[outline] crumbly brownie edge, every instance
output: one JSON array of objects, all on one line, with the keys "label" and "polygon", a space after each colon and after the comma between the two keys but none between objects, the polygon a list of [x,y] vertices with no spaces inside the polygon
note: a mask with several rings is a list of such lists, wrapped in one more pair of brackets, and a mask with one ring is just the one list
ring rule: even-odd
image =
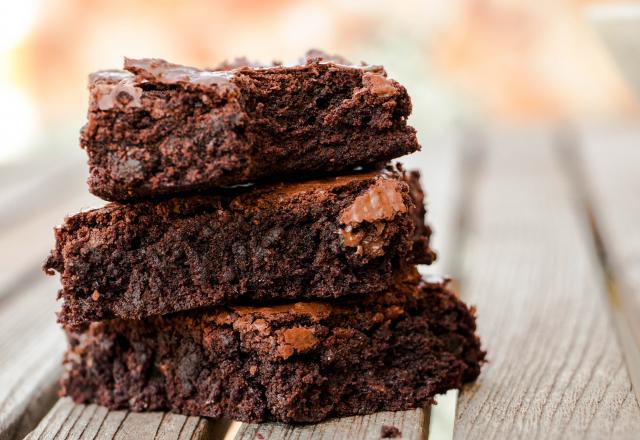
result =
[{"label": "crumbly brownie edge", "polygon": [[369,66],[346,66],[315,58],[306,64],[292,67],[277,66],[266,69],[245,67],[224,71],[207,71],[175,65],[158,60],[128,60],[128,66],[135,74],[118,71],[97,72],[90,77],[90,105],[88,121],[81,133],[81,146],[88,152],[90,171],[89,186],[93,193],[108,200],[127,201],[165,194],[193,191],[265,179],[274,176],[298,176],[310,173],[335,173],[390,160],[419,149],[414,129],[405,124],[411,109],[411,102],[405,89],[397,82],[387,79],[383,70]]},{"label": "crumbly brownie edge", "polygon": [[[228,302],[327,298],[384,291],[391,284],[393,271],[405,262],[430,263],[435,256],[428,246],[428,228],[417,237],[413,233],[424,224],[420,200],[413,201],[409,186],[418,184],[406,181],[407,175],[393,170],[312,182],[277,186],[273,189],[254,189],[241,196],[229,199],[205,196],[130,205],[113,204],[101,209],[71,216],[56,232],[56,247],[43,267],[49,272],[57,271],[61,274],[63,307],[58,320],[68,324],[114,318],[135,318]],[[375,217],[362,218],[362,209]],[[387,202],[372,210],[371,203]]]},{"label": "crumbly brownie edge", "polygon": [[404,410],[433,404],[433,396],[477,378],[485,356],[475,332],[474,310],[467,308],[443,283],[422,283],[419,288],[410,282],[385,295],[350,301],[335,301],[331,303],[297,303],[289,306],[228,308],[187,312],[139,321],[110,321],[91,324],[81,332],[69,332],[70,348],[66,355],[62,394],[71,397],[77,402],[93,402],[114,409],[127,408],[136,411],[169,410],[183,414],[231,418],[244,421],[316,422],[332,417],[367,414],[383,410]]}]

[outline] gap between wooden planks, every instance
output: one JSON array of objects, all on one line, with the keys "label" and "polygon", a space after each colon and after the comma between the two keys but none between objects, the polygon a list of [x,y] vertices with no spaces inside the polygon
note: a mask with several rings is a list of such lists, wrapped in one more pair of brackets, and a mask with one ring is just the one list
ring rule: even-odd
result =
[{"label": "gap between wooden planks", "polygon": [[470,227],[465,246],[463,288],[465,300],[479,307],[478,321],[480,335],[489,353],[489,362],[476,382],[461,394],[455,428],[455,439],[525,438],[564,439],[636,438],[640,429],[640,412],[608,314],[603,281],[586,220],[576,206],[568,174],[561,164],[550,133],[536,131],[493,134],[487,142],[470,212]]},{"label": "gap between wooden planks", "polygon": [[640,169],[640,151],[638,144],[640,137],[640,126],[634,124],[582,128],[571,131],[574,142],[568,147],[573,149],[573,157],[577,166],[577,178],[583,182],[583,205],[589,218],[607,280],[610,306],[637,400],[640,401]]}]

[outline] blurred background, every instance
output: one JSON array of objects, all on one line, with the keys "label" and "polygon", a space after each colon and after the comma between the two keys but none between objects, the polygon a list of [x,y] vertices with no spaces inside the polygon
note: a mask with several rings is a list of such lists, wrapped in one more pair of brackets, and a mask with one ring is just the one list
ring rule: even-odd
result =
[{"label": "blurred background", "polygon": [[585,121],[638,118],[640,110],[610,54],[587,17],[589,9],[609,3],[580,0],[522,2],[513,0],[461,0],[444,2],[436,0],[371,1],[341,0],[280,1],[236,0],[133,1],[53,0],[22,0],[18,2],[3,1],[0,11],[0,129],[5,139],[0,145],[0,164],[19,160],[44,150],[77,150],[78,131],[83,123],[87,106],[86,74],[97,69],[122,67],[123,57],[162,57],[171,61],[198,66],[212,66],[241,55],[264,63],[275,59],[292,63],[311,47],[343,55],[355,62],[363,61],[386,66],[389,74],[407,87],[414,100],[413,124],[419,128],[423,143],[428,141],[428,133],[454,130],[462,124],[525,124],[564,120]]},{"label": "blurred background", "polygon": [[[203,68],[242,56],[265,63],[274,60],[292,64],[312,47],[353,60],[385,65],[388,75],[405,85],[412,97],[414,109],[411,121],[425,150],[407,161],[422,168],[429,199],[429,220],[434,227],[436,250],[455,248],[455,189],[458,158],[450,149],[457,135],[474,127],[525,127],[556,126],[568,123],[584,126],[640,122],[640,106],[632,89],[640,89],[640,3],[577,0],[369,0],[279,0],[181,0],[111,0],[0,0],[0,256],[0,356],[0,408],[5,398],[24,407],[42,401],[27,424],[0,418],[0,427],[10,426],[14,433],[27,433],[53,404],[64,338],[54,319],[57,278],[43,278],[39,266],[53,243],[52,226],[62,221],[64,215],[101,202],[86,190],[86,157],[78,145],[78,133],[85,120],[88,99],[87,76],[93,70],[122,67],[123,57],[156,57]],[[452,438],[455,392],[430,414],[432,438]],[[449,274],[454,263],[451,253],[443,252],[433,271]],[[630,232],[638,227],[622,203],[619,218],[627,219]],[[519,134],[504,143],[527,139]]]}]

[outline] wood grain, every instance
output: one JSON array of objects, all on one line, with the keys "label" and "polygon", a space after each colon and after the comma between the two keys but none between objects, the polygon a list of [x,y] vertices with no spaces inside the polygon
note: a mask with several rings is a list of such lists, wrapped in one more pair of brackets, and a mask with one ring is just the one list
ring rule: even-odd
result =
[{"label": "wood grain", "polygon": [[618,126],[583,130],[579,145],[583,167],[589,186],[586,190],[592,202],[592,207],[605,242],[607,252],[616,273],[627,286],[628,299],[636,317],[640,318],[640,144],[640,126]]},{"label": "wood grain", "polygon": [[143,440],[193,440],[216,439],[222,438],[229,425],[229,421],[210,421],[197,417],[190,417],[163,412],[133,413],[126,411],[110,411],[105,408],[94,405],[76,405],[68,398],[61,398],[33,432],[26,437],[30,440],[49,440],[58,439],[87,440],[110,439],[124,440],[128,439]]},{"label": "wood grain", "polygon": [[381,412],[370,415],[357,417],[347,417],[310,425],[294,426],[276,423],[264,424],[242,424],[234,440],[276,439],[281,440],[317,440],[360,439],[381,439],[381,431],[383,426],[395,426],[401,433],[401,439],[423,439],[428,428],[428,411],[418,409],[413,411],[395,412]]},{"label": "wood grain", "polygon": [[581,174],[585,182],[584,195],[585,204],[591,215],[594,229],[600,239],[601,256],[608,273],[609,299],[628,369],[637,399],[640,400],[640,169],[640,149],[637,144],[640,137],[640,126],[615,126],[583,128],[574,145],[577,150],[576,158],[582,167]]},{"label": "wood grain", "polygon": [[[63,334],[55,323],[56,297],[59,286],[57,279],[45,277],[39,266],[53,244],[52,227],[63,219],[64,215],[77,209],[78,205],[93,200],[80,183],[84,180],[80,172],[69,172],[68,165],[56,166],[50,161],[8,169],[1,179],[4,183],[0,206],[1,217],[8,222],[0,230],[0,440],[23,436],[32,429],[55,402],[62,352],[65,346]],[[67,190],[65,186],[69,179],[77,179],[80,186],[77,190]],[[29,197],[36,190],[48,196],[45,204],[38,196]],[[30,171],[38,173],[37,177],[31,176]],[[68,176],[61,178],[61,173]]]},{"label": "wood grain", "polygon": [[533,133],[504,133],[497,137],[491,136],[486,148],[484,160],[470,212],[470,228],[465,247],[463,289],[464,299],[478,306],[479,331],[488,353],[489,361],[478,380],[461,394],[458,404],[455,439],[527,438],[564,439],[637,438],[640,427],[640,413],[607,311],[604,284],[585,220],[575,205],[566,173],[561,167],[550,137]]},{"label": "wood grain", "polygon": [[23,435],[35,426],[55,400],[56,383],[60,370],[61,355],[65,345],[62,333],[55,323],[55,299],[56,289],[54,280],[43,280],[5,301],[0,308],[0,439],[4,440]]}]

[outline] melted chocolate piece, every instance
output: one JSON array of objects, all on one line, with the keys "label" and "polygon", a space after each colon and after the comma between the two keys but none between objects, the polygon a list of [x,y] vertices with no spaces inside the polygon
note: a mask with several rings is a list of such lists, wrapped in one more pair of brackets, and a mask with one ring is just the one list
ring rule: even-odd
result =
[{"label": "melted chocolate piece", "polygon": [[169,85],[179,84],[196,86],[206,89],[212,87],[227,90],[235,90],[236,88],[231,81],[234,75],[232,71],[211,71],[198,69],[191,67],[174,64],[161,59],[133,59],[125,58],[124,68],[133,73],[139,78],[153,83],[157,83]]},{"label": "melted chocolate piece", "polygon": [[354,202],[341,213],[340,220],[342,224],[353,226],[365,222],[375,222],[381,220],[390,220],[394,218],[397,213],[406,213],[407,209],[404,203],[403,196],[403,189],[397,180],[381,178],[373,185],[362,194],[356,198]]}]

